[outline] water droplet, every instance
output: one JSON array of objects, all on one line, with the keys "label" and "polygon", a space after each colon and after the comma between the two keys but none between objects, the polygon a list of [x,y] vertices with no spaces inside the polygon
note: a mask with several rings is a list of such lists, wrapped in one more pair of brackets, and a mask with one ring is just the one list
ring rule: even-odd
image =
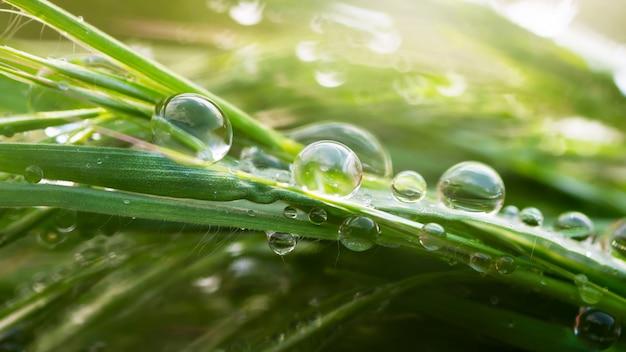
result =
[{"label": "water droplet", "polygon": [[374,135],[367,131],[357,126],[345,123],[333,122],[321,122],[304,126],[286,133],[292,139],[306,145],[321,140],[332,140],[343,144],[352,150],[358,157],[362,164],[364,172],[383,177],[391,177],[392,173],[392,164],[390,155]]},{"label": "water droplet", "polygon": [[315,225],[320,225],[327,221],[328,216],[326,211],[324,209],[320,208],[312,208],[309,213],[308,216],[310,222]]},{"label": "water droplet", "polygon": [[609,242],[611,246],[613,253],[616,254],[622,258],[626,258],[626,217],[613,223],[608,230],[609,234]]},{"label": "water droplet", "polygon": [[504,218],[511,221],[519,219],[519,208],[513,205],[508,205],[501,210],[500,215]]},{"label": "water droplet", "polygon": [[525,224],[529,226],[536,227],[542,225],[544,220],[543,215],[540,210],[534,207],[527,207],[522,209],[519,215],[520,220]]},{"label": "water droplet", "polygon": [[123,204],[127,205],[131,203],[131,201],[127,199],[124,199],[123,202]]},{"label": "water droplet", "polygon": [[565,237],[579,241],[584,240],[594,235],[594,227],[592,221],[583,213],[573,211],[571,212],[565,212],[558,217],[554,226],[555,230],[562,234]]},{"label": "water droplet", "polygon": [[582,344],[591,349],[596,350],[603,350],[609,348],[619,339],[621,332],[621,324],[616,318],[596,308],[582,307],[576,317],[574,327],[574,333]]},{"label": "water droplet", "polygon": [[232,128],[230,122],[222,110],[206,97],[197,94],[186,93],[170,96],[157,106],[151,121],[152,133],[154,143],[160,146],[172,149],[173,153],[167,151],[166,155],[176,161],[186,162],[175,154],[180,153],[193,158],[192,164],[213,163],[222,159],[229,152],[232,142]]},{"label": "water droplet", "polygon": [[295,208],[290,206],[286,206],[283,211],[283,215],[287,218],[293,219],[297,218],[298,214],[298,210]]},{"label": "water droplet", "polygon": [[441,177],[437,186],[437,194],[440,201],[449,208],[462,210],[470,212],[477,212],[494,213],[500,210],[503,204],[505,195],[505,189],[504,184],[498,173],[494,169],[487,165],[478,162],[470,161],[466,161],[455,165],[447,170]]},{"label": "water droplet", "polygon": [[315,71],[314,75],[315,79],[320,86],[327,88],[333,88],[338,87],[344,84],[347,80],[346,76],[344,72],[339,70],[325,68],[323,69],[319,69]]},{"label": "water droplet", "polygon": [[265,5],[260,3],[259,1],[240,1],[238,4],[230,8],[229,13],[230,17],[237,22],[242,25],[246,26],[250,26],[255,25],[261,22],[263,16],[263,12]]},{"label": "water droplet", "polygon": [[467,84],[464,77],[458,74],[450,72],[446,74],[446,78],[449,84],[445,85],[438,85],[436,88],[439,93],[443,96],[450,97],[457,97],[463,94],[467,88]]},{"label": "water droplet", "polygon": [[1,134],[8,138],[10,138],[14,136],[15,134],[13,127],[9,126],[4,126],[2,129]]},{"label": "water droplet", "polygon": [[27,167],[26,167],[24,171],[24,178],[27,182],[32,183],[38,183],[42,180],[43,176],[43,171],[39,166],[35,165],[31,165]]},{"label": "water droplet", "polygon": [[60,210],[56,216],[54,217],[53,222],[57,231],[61,233],[68,233],[72,231],[76,228],[78,216],[76,210]]},{"label": "water droplet", "polygon": [[55,231],[46,231],[38,234],[38,241],[43,245],[51,249],[55,247],[66,240],[66,236],[64,233],[60,233]]},{"label": "water droplet", "polygon": [[416,202],[424,198],[427,188],[426,182],[422,176],[422,175],[414,171],[407,170],[399,172],[393,179],[391,183],[391,189],[394,197],[401,202],[412,203]]},{"label": "water droplet", "polygon": [[256,211],[252,209],[248,209],[247,211],[246,209],[246,215],[248,215],[250,217],[255,217],[256,215]]},{"label": "water droplet", "polygon": [[394,31],[376,31],[371,33],[369,40],[367,41],[366,46],[373,52],[383,54],[387,54],[392,53],[398,50],[402,43],[402,37],[398,32]]},{"label": "water droplet", "polygon": [[358,189],[361,183],[362,177],[362,166],[360,160],[354,152],[344,145],[340,143],[332,141],[320,141],[307,145],[296,157],[293,164],[292,178],[295,184],[301,187],[305,190],[318,194],[331,196],[348,197],[355,193]]},{"label": "water droplet", "polygon": [[69,86],[67,82],[65,81],[60,81],[57,86],[60,90],[65,91],[67,91],[69,88]]},{"label": "water droplet", "polygon": [[511,273],[515,271],[516,267],[515,259],[509,256],[502,256],[497,259],[495,263],[495,267],[498,272],[503,275],[506,275]]},{"label": "water droplet", "polygon": [[445,243],[443,239],[445,239],[446,235],[444,228],[440,224],[434,223],[429,223],[424,225],[420,231],[419,235],[419,239],[420,243],[426,250],[431,251],[437,250],[441,248]]},{"label": "water droplet", "polygon": [[76,18],[78,22],[83,22],[84,20],[83,16],[77,16],[77,18]]},{"label": "water droplet", "polygon": [[598,303],[606,291],[606,289],[599,289],[589,282],[587,277],[583,274],[579,274],[575,276],[574,281],[578,288],[579,294],[582,301],[587,304],[593,305]]},{"label": "water droplet", "polygon": [[369,249],[375,245],[376,241],[380,234],[380,229],[377,223],[370,218],[358,215],[352,215],[344,220],[338,229],[339,241],[347,248],[354,251],[364,251]]},{"label": "water droplet", "polygon": [[291,253],[295,248],[297,244],[297,236],[289,233],[267,231],[266,233],[268,244],[270,248],[275,253],[282,256]]},{"label": "water droplet", "polygon": [[306,62],[312,62],[317,60],[318,56],[316,52],[318,43],[315,41],[303,41],[298,43],[295,50],[297,56],[301,61]]},{"label": "water droplet", "polygon": [[483,274],[487,272],[491,263],[491,257],[488,255],[483,253],[477,252],[478,253],[473,253],[470,257],[470,259],[469,266],[476,271]]},{"label": "water droplet", "polygon": [[240,156],[240,162],[247,161],[251,162],[254,169],[263,170],[267,169],[288,170],[290,166],[290,164],[281,160],[274,156],[266,153],[261,149],[255,146],[242,149]]}]

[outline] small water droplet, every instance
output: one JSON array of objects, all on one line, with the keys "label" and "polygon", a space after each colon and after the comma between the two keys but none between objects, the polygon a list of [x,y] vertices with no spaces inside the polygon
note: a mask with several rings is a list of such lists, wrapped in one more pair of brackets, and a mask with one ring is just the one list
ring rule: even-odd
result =
[{"label": "small water droplet", "polygon": [[298,43],[295,50],[297,56],[301,61],[306,62],[312,62],[317,60],[318,56],[316,52],[318,43],[315,41],[303,41]]},{"label": "small water droplet", "polygon": [[77,16],[77,18],[76,18],[78,22],[83,22],[84,20],[83,16]]},{"label": "small water droplet", "polygon": [[401,202],[412,203],[416,202],[424,198],[427,189],[427,185],[422,175],[414,171],[406,170],[407,171],[402,171],[395,175],[391,183],[391,189],[394,197]]},{"label": "small water droplet", "polygon": [[358,157],[362,164],[363,171],[372,174],[383,177],[391,177],[392,173],[392,165],[391,158],[388,152],[374,135],[367,131],[357,126],[351,124],[335,122],[320,122],[301,127],[286,133],[292,139],[306,145],[321,140],[332,140],[343,144],[353,151]]},{"label": "small water droplet", "polygon": [[554,229],[565,237],[579,241],[582,241],[594,236],[594,227],[592,222],[585,214],[578,212],[572,211],[570,212],[565,212],[558,217],[554,227]]},{"label": "small water droplet", "polygon": [[332,141],[319,141],[308,145],[297,155],[293,164],[292,178],[295,184],[310,192],[323,195],[345,197],[349,197],[357,191],[361,183],[362,177],[362,166],[360,161],[354,152],[344,145],[340,143]]},{"label": "small water droplet", "polygon": [[287,218],[293,219],[297,218],[298,214],[298,210],[295,208],[290,206],[286,206],[283,211],[283,215]]},{"label": "small water droplet", "polygon": [[498,173],[494,169],[487,165],[478,162],[466,161],[455,165],[446,171],[441,177],[437,186],[437,194],[440,201],[449,208],[462,210],[470,212],[477,212],[494,213],[500,210],[503,204],[505,195],[505,189],[504,184]]},{"label": "small water droplet", "polygon": [[315,225],[320,225],[327,221],[328,216],[326,211],[324,209],[320,208],[312,208],[309,213],[308,216],[310,222]]},{"label": "small water droplet", "polygon": [[54,231],[45,231],[38,234],[38,241],[43,245],[51,249],[55,247],[66,240],[66,234]]},{"label": "small water droplet", "polygon": [[520,220],[525,224],[533,227],[537,227],[542,225],[544,220],[543,215],[540,210],[534,207],[527,207],[522,209],[519,215]]},{"label": "small water droplet", "polygon": [[604,350],[610,347],[617,342],[621,334],[621,324],[615,317],[596,308],[582,307],[576,317],[574,325],[574,333],[582,344],[591,349],[596,350]]},{"label": "small water droplet", "polygon": [[358,215],[352,215],[344,220],[338,230],[339,241],[347,248],[354,251],[364,251],[370,249],[375,245],[376,241],[380,234],[380,229],[377,223],[370,218]]},{"label": "small water droplet", "polygon": [[256,215],[256,211],[251,209],[247,209],[249,210],[246,210],[246,215],[248,215],[250,217],[255,217]]},{"label": "small water droplet", "polygon": [[293,252],[296,247],[297,243],[297,236],[289,233],[277,232],[271,231],[267,231],[266,233],[268,244],[271,250],[275,253],[282,256]]},{"label": "small water droplet", "polygon": [[508,205],[501,210],[500,215],[504,218],[511,221],[517,221],[519,218],[519,210],[517,206],[512,205]]},{"label": "small water droplet", "polygon": [[57,231],[61,233],[68,233],[72,231],[76,228],[78,216],[76,210],[60,210],[56,216],[54,217],[53,222]]},{"label": "small water droplet", "polygon": [[35,165],[31,165],[27,167],[26,167],[24,171],[24,178],[27,182],[35,184],[40,182],[42,179],[44,175],[43,171],[39,166]]},{"label": "small water droplet", "polygon": [[612,249],[612,253],[623,259],[626,259],[626,217],[613,223],[608,230],[609,236],[608,240]]},{"label": "small water droplet", "polygon": [[2,129],[1,134],[8,138],[10,138],[14,136],[15,134],[13,127],[9,126],[4,126]]},{"label": "small water droplet", "polygon": [[314,76],[318,84],[323,87],[328,88],[335,88],[340,86],[344,84],[347,79],[346,75],[343,71],[335,69],[323,68],[325,69],[319,69],[314,72]]},{"label": "small water droplet", "polygon": [[579,274],[575,276],[574,281],[578,288],[579,294],[582,301],[587,304],[593,305],[598,303],[604,294],[606,290],[596,288],[593,284],[589,282],[588,278],[583,274]]},{"label": "small water droplet", "polygon": [[60,90],[65,91],[67,91],[69,88],[69,86],[67,82],[65,81],[60,81],[57,86]]},{"label": "small water droplet", "polygon": [[419,239],[420,243],[426,250],[430,251],[434,251],[439,249],[445,244],[444,240],[446,236],[445,230],[440,224],[436,223],[428,223],[423,226],[419,233]]},{"label": "small water droplet", "polygon": [[470,259],[469,266],[476,271],[483,274],[488,271],[491,264],[491,258],[489,255],[482,253],[479,252],[471,254]]},{"label": "small water droplet", "polygon": [[228,152],[232,144],[232,128],[229,120],[221,109],[206,97],[197,94],[185,93],[171,96],[156,106],[154,115],[152,116],[151,123],[153,141],[157,145],[171,149],[173,153],[167,152],[166,155],[176,161],[186,163],[184,158],[177,157],[177,152],[193,159],[192,164],[213,163],[222,159]]},{"label": "small water droplet", "polygon": [[123,204],[127,205],[131,203],[132,202],[128,199],[124,199],[123,202]]},{"label": "small water droplet", "polygon": [[516,267],[515,259],[509,256],[502,256],[497,259],[495,263],[495,267],[498,272],[503,275],[506,275],[511,273],[515,271]]},{"label": "small water droplet", "polygon": [[258,24],[262,19],[265,5],[253,0],[254,1],[241,1],[236,5],[230,8],[229,13],[230,17],[237,22],[242,25],[247,26],[252,26]]}]

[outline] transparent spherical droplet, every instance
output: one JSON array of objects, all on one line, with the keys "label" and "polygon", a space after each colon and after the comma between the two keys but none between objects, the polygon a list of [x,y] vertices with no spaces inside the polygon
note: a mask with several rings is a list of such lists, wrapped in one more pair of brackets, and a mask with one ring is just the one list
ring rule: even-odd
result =
[{"label": "transparent spherical droplet", "polygon": [[268,244],[271,250],[275,253],[282,256],[293,252],[296,247],[297,243],[297,236],[290,233],[277,232],[271,231],[267,231],[266,233]]},{"label": "transparent spherical droplet", "polygon": [[77,212],[74,210],[62,210],[64,211],[59,211],[53,219],[53,223],[57,231],[61,233],[68,233],[72,231],[76,228],[77,224]]},{"label": "transparent spherical droplet", "polygon": [[44,175],[43,171],[39,166],[35,165],[31,165],[27,167],[26,167],[24,171],[24,178],[27,182],[32,183],[39,183],[42,179]]},{"label": "transparent spherical droplet", "polygon": [[466,161],[455,165],[447,170],[441,177],[437,186],[437,194],[440,201],[449,208],[462,210],[470,212],[475,212],[494,213],[500,210],[503,204],[505,195],[505,189],[504,184],[498,173],[494,169],[487,165],[478,162],[470,161]]},{"label": "transparent spherical droplet", "polygon": [[594,235],[594,229],[593,222],[583,213],[573,211],[571,212],[565,212],[558,217],[553,228],[565,237],[579,241],[584,240]]},{"label": "transparent spherical droplet", "polygon": [[445,244],[444,240],[446,236],[445,230],[440,224],[436,223],[428,223],[423,226],[419,233],[419,239],[420,243],[426,250],[431,251],[438,250]]},{"label": "transparent spherical droplet", "polygon": [[407,171],[402,171],[395,175],[391,183],[391,189],[394,197],[401,202],[412,203],[416,202],[424,198],[427,189],[427,185],[422,175],[414,171],[406,170]]},{"label": "transparent spherical droplet", "polygon": [[489,255],[482,253],[478,252],[474,253],[470,256],[469,266],[476,271],[480,273],[486,273],[491,265],[491,258]]},{"label": "transparent spherical droplet", "polygon": [[581,299],[584,303],[592,305],[598,303],[604,294],[606,290],[597,288],[596,286],[589,282],[588,278],[583,274],[579,274],[575,276],[574,281],[578,288],[579,294]]},{"label": "transparent spherical droplet", "polygon": [[506,275],[511,273],[515,271],[516,267],[515,259],[509,256],[502,256],[497,259],[495,263],[495,267],[499,274]]},{"label": "transparent spherical droplet", "polygon": [[380,234],[380,229],[377,223],[373,220],[371,218],[357,215],[353,215],[345,219],[338,229],[339,241],[347,248],[354,251],[364,251],[369,249],[375,245],[376,241]]},{"label": "transparent spherical droplet", "polygon": [[332,140],[343,144],[352,150],[358,157],[362,164],[363,171],[375,175],[383,177],[391,177],[392,173],[392,164],[390,155],[374,135],[367,131],[359,127],[347,123],[331,122],[320,122],[301,127],[287,132],[286,133],[290,138],[303,144],[308,144],[323,140]]},{"label": "transparent spherical droplet", "polygon": [[298,210],[295,208],[291,206],[286,206],[283,211],[283,215],[287,218],[293,219],[297,218],[298,214]]},{"label": "transparent spherical droplet", "polygon": [[349,197],[357,191],[361,183],[362,177],[362,168],[360,160],[354,152],[344,145],[337,142],[325,140],[310,144],[301,151],[296,157],[293,164],[292,173],[293,182],[307,191],[322,195],[345,197]]},{"label": "transparent spherical droplet", "polygon": [[584,307],[580,309],[579,313],[576,317],[574,325],[574,333],[582,344],[591,349],[596,350],[604,350],[610,347],[617,342],[621,334],[621,324],[615,317],[596,308]]},{"label": "transparent spherical droplet", "polygon": [[536,227],[542,225],[544,220],[543,215],[540,210],[534,207],[526,207],[520,211],[519,216],[520,220],[525,224],[529,226]]},{"label": "transparent spherical droplet", "polygon": [[38,234],[38,242],[48,248],[52,249],[66,240],[66,236],[64,233],[60,233],[55,231],[45,231]]},{"label": "transparent spherical droplet", "polygon": [[517,206],[512,205],[508,205],[501,210],[500,215],[502,217],[508,220],[513,221],[517,221],[519,218],[519,210]]},{"label": "transparent spherical droplet", "polygon": [[320,225],[327,221],[328,216],[327,213],[324,209],[320,208],[313,208],[309,211],[308,216],[309,220],[312,224],[316,225]]},{"label": "transparent spherical droplet", "polygon": [[609,239],[610,245],[612,249],[612,253],[622,258],[626,258],[626,218],[624,218],[619,220],[612,224],[608,230],[609,234]]},{"label": "transparent spherical droplet", "polygon": [[[232,128],[229,120],[221,109],[206,97],[197,94],[187,93],[172,95],[156,106],[154,115],[151,120],[152,136],[155,144],[172,150],[174,152],[165,152],[167,156],[178,162],[193,164],[213,163],[222,159],[229,152],[232,142]],[[190,162],[178,156],[177,153],[190,158]]]}]

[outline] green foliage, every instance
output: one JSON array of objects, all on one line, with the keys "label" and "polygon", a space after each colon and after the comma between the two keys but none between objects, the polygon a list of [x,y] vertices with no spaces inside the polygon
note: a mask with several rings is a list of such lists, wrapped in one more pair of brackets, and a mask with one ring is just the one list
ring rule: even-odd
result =
[{"label": "green foliage", "polygon": [[[0,260],[3,280],[0,285],[0,350],[132,350],[161,351],[474,350],[589,351],[574,334],[573,326],[580,307],[593,306],[622,321],[626,321],[626,263],[610,254],[608,223],[626,213],[626,185],[623,174],[625,140],[619,124],[625,101],[607,74],[591,70],[573,54],[510,24],[481,6],[450,1],[388,4],[393,17],[362,9],[375,4],[315,3],[288,10],[280,1],[269,1],[263,9],[283,22],[261,23],[251,31],[238,27],[237,43],[220,43],[216,40],[162,51],[171,57],[171,65],[160,64],[47,1],[4,0],[30,16],[94,53],[51,60],[30,42],[7,38],[8,46],[0,47],[0,109],[8,113],[0,121]],[[389,175],[365,174],[361,188],[350,199],[314,194],[281,179],[302,146],[288,130],[321,120],[353,123],[371,131],[389,150],[396,170],[416,169],[431,183],[426,198],[416,203],[402,203],[392,197]],[[205,95],[222,108],[234,126],[234,144],[228,156],[215,164],[189,167],[188,156],[152,144],[149,120],[157,104],[169,95],[188,92]],[[507,187],[507,204],[538,207],[546,218],[544,227],[528,225],[511,216],[458,211],[444,206],[434,196],[437,177],[456,162],[468,159],[484,161],[499,171]],[[377,244],[367,252],[350,251],[337,241],[345,219],[354,215],[368,217],[380,227],[380,234],[366,239]],[[595,238],[584,243],[565,238],[551,228],[558,214],[567,210],[582,210],[595,221]],[[401,51],[365,52],[363,41],[376,32],[368,27],[367,16],[395,20],[396,26],[385,30],[403,35]],[[274,232],[293,234],[298,244],[293,252],[279,257],[268,248],[267,239]],[[605,130],[605,139],[581,138],[562,132],[566,123]],[[315,42],[318,58],[304,62],[292,53],[301,44]],[[263,161],[262,167],[237,158],[251,146]],[[233,26],[225,14],[215,16],[211,34]],[[429,223],[441,224],[445,233],[428,233]],[[419,22],[401,16],[405,5],[407,13],[424,15]],[[322,28],[312,35],[307,26],[311,20]],[[623,337],[607,350],[625,349]],[[490,193],[477,187],[466,195]],[[294,36],[278,36],[287,29]],[[572,86],[574,78],[585,85]]]}]

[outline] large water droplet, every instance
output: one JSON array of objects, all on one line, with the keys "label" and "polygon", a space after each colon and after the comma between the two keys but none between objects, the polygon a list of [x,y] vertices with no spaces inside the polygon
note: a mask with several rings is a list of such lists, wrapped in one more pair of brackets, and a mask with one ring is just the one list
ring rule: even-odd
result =
[{"label": "large water droplet", "polygon": [[585,307],[580,309],[579,313],[575,320],[574,329],[574,333],[577,337],[579,341],[587,347],[594,350],[603,350],[609,348],[619,339],[621,332],[621,323],[614,317],[596,308]]},{"label": "large water droplet", "polygon": [[423,226],[419,234],[419,239],[420,243],[426,250],[431,251],[438,250],[445,244],[444,240],[446,236],[445,230],[440,224],[434,223],[428,223]]},{"label": "large water droplet", "polygon": [[320,208],[312,208],[309,212],[308,217],[310,222],[315,225],[320,225],[327,221],[328,216],[327,213],[324,209]]},{"label": "large water droplet", "polygon": [[626,258],[626,217],[617,221],[610,226],[609,230],[609,242],[613,252],[622,258]]},{"label": "large water droplet", "polygon": [[230,122],[222,110],[206,97],[196,94],[186,93],[170,96],[156,107],[151,123],[154,144],[171,149],[174,153],[165,154],[178,162],[189,163],[176,156],[177,152],[191,158],[191,164],[213,163],[223,158],[229,152],[232,142],[232,128]]},{"label": "large water droplet", "polygon": [[573,211],[563,213],[558,217],[554,226],[555,230],[562,234],[564,236],[579,241],[581,241],[593,236],[594,232],[594,227],[592,221],[583,213]]},{"label": "large water droplet", "polygon": [[478,212],[493,213],[499,211],[503,204],[505,195],[505,189],[504,184],[498,173],[494,169],[487,165],[478,162],[470,161],[466,161],[455,165],[447,170],[441,177],[437,186],[437,194],[440,201],[449,208],[462,210],[470,212]]},{"label": "large water droplet", "polygon": [[511,273],[516,270],[516,266],[515,259],[509,256],[502,256],[497,259],[495,263],[495,267],[499,274],[506,275]]},{"label": "large water droplet", "polygon": [[291,253],[295,248],[297,244],[297,236],[290,233],[277,232],[271,231],[266,231],[268,245],[272,251],[277,254],[282,256]]},{"label": "large water droplet", "polygon": [[422,175],[414,171],[407,170],[399,172],[393,179],[391,183],[391,189],[394,197],[401,202],[412,203],[416,202],[424,198],[427,188],[426,182],[422,176]]},{"label": "large water droplet", "polygon": [[72,231],[76,228],[78,216],[76,210],[60,210],[56,216],[54,217],[53,222],[57,231],[61,233],[68,233]]},{"label": "large water droplet", "polygon": [[469,266],[476,271],[482,274],[486,273],[488,271],[491,264],[491,258],[489,255],[482,253],[478,252],[474,253],[470,256]]},{"label": "large water droplet", "polygon": [[375,245],[376,241],[380,234],[380,229],[377,223],[370,218],[357,215],[352,215],[344,220],[338,229],[339,241],[347,248],[354,251],[364,251],[369,249]]},{"label": "large water droplet", "polygon": [[536,227],[542,225],[544,220],[543,215],[540,210],[534,207],[527,207],[522,209],[519,215],[520,220],[525,224],[529,226]]},{"label": "large water droplet", "polygon": [[293,164],[292,177],[295,184],[310,192],[323,195],[346,197],[350,196],[357,191],[361,183],[362,177],[362,166],[360,160],[354,152],[344,145],[340,143],[326,140],[312,143],[303,149],[296,157]]},{"label": "large water droplet", "polygon": [[290,138],[303,144],[308,144],[322,140],[332,140],[343,144],[352,150],[358,157],[362,164],[364,172],[383,177],[390,177],[392,174],[392,165],[390,155],[374,135],[367,131],[359,127],[347,123],[329,122],[322,122],[304,126],[286,133]]},{"label": "large water droplet", "polygon": [[25,168],[24,173],[24,178],[27,182],[32,183],[38,183],[42,180],[43,176],[43,171],[39,166],[35,165],[30,165]]}]

